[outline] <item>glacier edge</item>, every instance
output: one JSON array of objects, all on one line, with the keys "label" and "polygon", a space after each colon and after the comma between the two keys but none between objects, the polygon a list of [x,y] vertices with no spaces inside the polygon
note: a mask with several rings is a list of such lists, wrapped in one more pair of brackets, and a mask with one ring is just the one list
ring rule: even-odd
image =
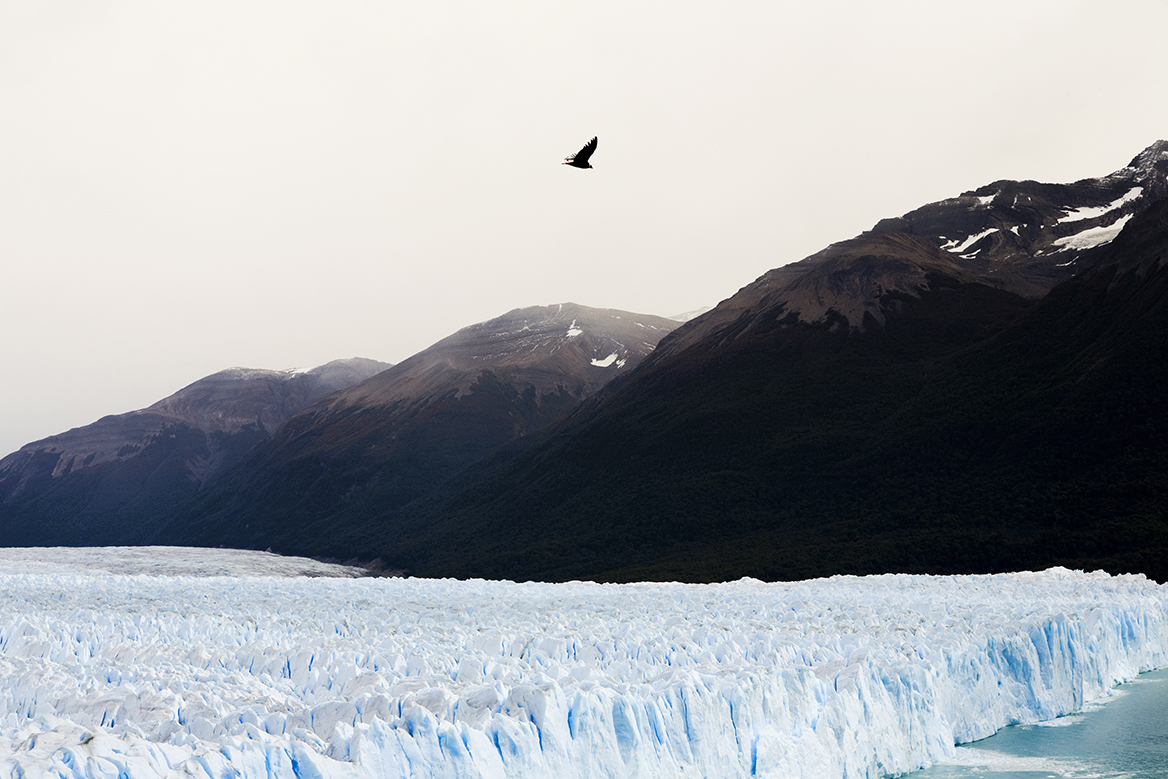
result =
[{"label": "glacier edge", "polygon": [[1168,665],[1168,591],[1142,577],[1053,570],[1037,573],[953,577],[885,576],[770,584],[749,580],[716,585],[468,582],[421,580],[356,580],[0,574],[0,775],[16,777],[278,777],[358,779],[365,777],[875,777],[901,774],[954,755],[954,745],[982,738],[1009,724],[1047,720],[1076,711],[1142,671]]}]

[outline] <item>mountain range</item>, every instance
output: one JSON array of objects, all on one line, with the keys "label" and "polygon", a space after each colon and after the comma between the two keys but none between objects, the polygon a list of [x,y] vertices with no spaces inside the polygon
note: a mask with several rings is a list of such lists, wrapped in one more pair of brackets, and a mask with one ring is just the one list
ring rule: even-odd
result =
[{"label": "mountain range", "polygon": [[629,580],[793,579],[842,573],[987,572],[1062,565],[1168,577],[1168,426],[1165,365],[1168,232],[1168,142],[1158,141],[1112,175],[1065,184],[1000,181],[880,222],[868,232],[768,272],[716,307],[685,322],[565,305],[517,310],[458,332],[414,357],[270,412],[216,416],[215,403],[187,390],[153,407],[28,445],[0,462],[1,543],[160,543],[263,548],[308,555],[371,559],[424,576]]},{"label": "mountain range", "polygon": [[246,453],[294,414],[339,389],[359,382],[391,366],[374,360],[355,358],[335,361],[309,370],[281,371],[233,368],[205,377],[145,409],[104,417],[96,422],[27,445],[0,460],[0,537],[5,545],[69,545],[134,544],[146,523],[154,522],[197,493],[215,475],[240,460]]},{"label": "mountain range", "polygon": [[[90,545],[166,543],[213,533],[218,545],[278,546],[288,531],[267,521],[279,505],[281,522],[299,530],[322,516],[368,504],[383,512],[403,504],[472,461],[512,439],[554,421],[614,377],[635,366],[678,321],[569,304],[521,309],[464,329],[395,366],[366,359],[339,360],[307,371],[275,371],[235,368],[206,377],[146,409],[104,418],[93,424],[29,444],[0,461],[0,542],[9,545]],[[189,527],[173,518],[190,516],[197,512]]]},{"label": "mountain range", "polygon": [[297,415],[241,463],[158,531],[157,542],[279,548],[305,554],[365,558],[380,542],[369,534],[370,528],[396,524],[412,502],[448,488],[446,482],[502,446],[554,423],[618,376],[635,368],[678,323],[667,318],[567,304],[519,309],[462,330],[368,380],[336,394]]}]

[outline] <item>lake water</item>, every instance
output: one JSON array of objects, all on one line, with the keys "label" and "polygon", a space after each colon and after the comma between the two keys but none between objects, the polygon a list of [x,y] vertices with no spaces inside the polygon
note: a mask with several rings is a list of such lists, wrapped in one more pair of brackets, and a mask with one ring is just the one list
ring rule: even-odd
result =
[{"label": "lake water", "polygon": [[1132,682],[1116,689],[1113,696],[1091,706],[1087,711],[1039,725],[1016,726],[1004,729],[990,738],[959,748],[955,762],[908,774],[905,779],[1142,779],[1168,779],[1168,669],[1142,675]]}]

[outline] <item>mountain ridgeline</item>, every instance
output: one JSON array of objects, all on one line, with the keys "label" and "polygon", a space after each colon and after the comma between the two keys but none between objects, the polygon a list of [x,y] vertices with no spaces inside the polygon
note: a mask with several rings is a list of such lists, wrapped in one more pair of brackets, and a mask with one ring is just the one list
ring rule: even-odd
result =
[{"label": "mountain ridgeline", "polygon": [[0,461],[0,542],[11,545],[89,545],[203,542],[214,537],[212,545],[276,547],[300,540],[320,519],[344,518],[358,506],[384,514],[420,495],[471,462],[508,441],[556,420],[614,377],[635,366],[677,322],[663,318],[566,304],[517,310],[463,330],[395,366],[370,360],[342,360],[308,371],[227,370],[201,380],[149,408],[116,416],[28,445]]},{"label": "mountain ridgeline", "polygon": [[842,573],[1002,571],[1055,565],[1141,572],[1168,580],[1168,490],[1164,302],[1168,144],[1160,141],[1113,175],[1064,185],[1002,181],[879,224],[872,231],[775,270],[667,336],[642,364],[554,426],[508,446],[386,522],[372,514],[335,528],[352,548],[364,547],[419,575],[527,579],[794,579]]},{"label": "mountain ridgeline", "polygon": [[565,304],[521,309],[462,330],[367,381],[342,392],[292,418],[278,433],[261,445],[159,533],[156,542],[261,547],[340,557],[387,556],[377,539],[368,537],[367,528],[396,525],[412,502],[453,488],[461,471],[505,445],[556,422],[615,377],[639,364],[678,322],[659,317]]},{"label": "mountain ridgeline", "polygon": [[[810,323],[756,310],[676,353],[666,344],[611,395],[590,403],[533,447],[517,452],[492,475],[426,512],[396,537],[397,564],[432,575],[544,578],[723,580],[746,574],[765,579],[796,579],[840,573],[911,572],[946,573],[1065,567],[1137,572],[1168,579],[1168,383],[1163,352],[1168,339],[1168,201],[1160,200],[1131,221],[1101,265],[1057,287],[1036,305],[992,287],[937,273],[927,274],[928,291],[883,294],[884,325],[859,331],[833,318]],[[875,236],[855,258],[862,265],[889,263],[890,238],[903,262],[906,243],[927,257],[930,248],[897,236]]]},{"label": "mountain ridgeline", "polygon": [[334,361],[310,370],[281,371],[231,368],[206,377],[145,409],[104,417],[95,423],[29,444],[0,460],[0,540],[6,545],[99,545],[140,543],[144,530],[160,522],[224,469],[230,467],[295,413],[339,389],[355,384],[391,366],[384,362],[355,358]]},{"label": "mountain ridgeline", "polygon": [[[570,305],[523,309],[463,330],[409,359],[272,417],[229,428],[253,436],[162,457],[169,433],[157,423],[131,435],[102,433],[113,418],[24,448],[0,462],[0,543],[152,543],[247,547],[318,556],[374,559],[417,575],[529,579],[794,579],[843,573],[1004,571],[1061,565],[1168,577],[1168,310],[1168,142],[1159,141],[1112,175],[1066,184],[1000,181],[880,223],[866,233],[770,271],[713,309],[680,325],[676,321]],[[184,421],[186,434],[200,441],[224,432]],[[82,447],[55,440],[83,434],[107,443]],[[158,484],[181,471],[183,490],[162,490]]]}]

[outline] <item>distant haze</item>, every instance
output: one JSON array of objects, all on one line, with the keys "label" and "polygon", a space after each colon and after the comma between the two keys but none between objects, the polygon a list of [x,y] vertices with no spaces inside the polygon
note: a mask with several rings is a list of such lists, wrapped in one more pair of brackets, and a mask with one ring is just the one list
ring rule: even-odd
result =
[{"label": "distant haze", "polygon": [[[634,2],[549,3],[171,2],[0,2],[0,344],[0,453],[107,415],[144,407],[203,376],[230,366],[288,369],[356,355],[396,363],[460,328],[518,307],[567,302],[669,316],[715,304],[765,272],[909,210],[1001,178],[1069,181],[1111,173],[1168,131],[1168,104],[1161,97],[1168,52],[1152,31],[1168,30],[1168,5],[1163,0],[980,2]],[[590,171],[559,164],[594,135],[600,138]]]}]

